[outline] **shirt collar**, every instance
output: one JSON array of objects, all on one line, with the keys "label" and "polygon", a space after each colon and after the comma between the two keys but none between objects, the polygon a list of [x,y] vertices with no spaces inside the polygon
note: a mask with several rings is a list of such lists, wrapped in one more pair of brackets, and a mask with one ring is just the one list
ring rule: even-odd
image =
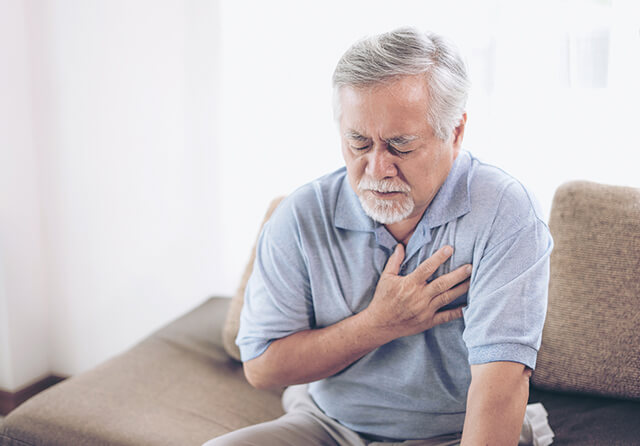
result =
[{"label": "shirt collar", "polygon": [[[471,162],[471,155],[465,151],[461,151],[457,157],[445,181],[430,204],[416,228],[414,235],[418,244],[426,243],[430,240],[429,229],[440,226],[469,212],[471,208],[469,193],[469,177]],[[336,227],[344,229],[358,231],[375,232],[378,243],[392,248],[397,243],[382,224],[375,221],[366,215],[356,194],[351,187],[345,174],[343,181],[338,195],[334,223]]]},{"label": "shirt collar", "polygon": [[469,192],[469,179],[471,163],[471,155],[465,151],[461,151],[454,162],[447,178],[428,207],[421,221],[426,223],[429,228],[434,228],[456,219],[466,214],[471,210],[471,206]]}]

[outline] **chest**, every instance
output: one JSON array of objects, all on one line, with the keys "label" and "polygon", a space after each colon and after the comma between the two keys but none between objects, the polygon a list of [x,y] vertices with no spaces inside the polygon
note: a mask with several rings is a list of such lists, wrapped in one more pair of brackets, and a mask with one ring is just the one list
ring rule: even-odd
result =
[{"label": "chest", "polygon": [[[320,240],[312,241],[304,247],[307,257],[311,290],[317,327],[328,326],[364,310],[371,301],[381,274],[395,246],[394,242],[373,232],[337,230],[324,241]],[[456,268],[472,261],[474,244],[460,233],[458,221],[453,221],[418,235],[414,234],[406,247],[406,256],[401,266],[400,275],[404,276],[412,273],[416,267],[445,245],[454,246],[454,252],[451,258],[441,265],[429,281],[449,272]],[[457,306],[465,302],[468,297],[464,294],[449,306]]]}]

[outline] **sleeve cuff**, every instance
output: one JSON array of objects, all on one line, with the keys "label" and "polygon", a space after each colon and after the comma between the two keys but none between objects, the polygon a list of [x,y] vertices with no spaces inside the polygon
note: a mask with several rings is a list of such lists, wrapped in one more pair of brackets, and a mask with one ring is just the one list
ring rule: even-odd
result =
[{"label": "sleeve cuff", "polygon": [[496,344],[473,347],[469,350],[469,364],[473,365],[499,361],[508,361],[521,363],[530,368],[535,369],[537,354],[537,350],[527,345],[511,343],[505,343],[503,344]]},{"label": "sleeve cuff", "polygon": [[245,362],[255,358],[263,354],[268,348],[272,341],[261,341],[241,344],[236,341],[240,351],[241,361]]}]

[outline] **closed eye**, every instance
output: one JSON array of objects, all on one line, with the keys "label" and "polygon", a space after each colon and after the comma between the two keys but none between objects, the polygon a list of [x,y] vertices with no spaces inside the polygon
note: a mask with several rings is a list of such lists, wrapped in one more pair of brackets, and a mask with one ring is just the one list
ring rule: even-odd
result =
[{"label": "closed eye", "polygon": [[419,137],[412,135],[404,135],[387,139],[385,141],[389,150],[393,153],[399,155],[406,155],[412,152],[413,150],[409,148],[411,142],[415,141]]},{"label": "closed eye", "polygon": [[389,151],[390,149],[393,153],[401,155],[406,155],[412,152],[414,150],[401,150],[393,146],[389,145]]},{"label": "closed eye", "polygon": [[357,152],[361,152],[367,150],[371,145],[371,141],[370,139],[354,130],[348,130],[343,134],[349,142],[350,149]]}]

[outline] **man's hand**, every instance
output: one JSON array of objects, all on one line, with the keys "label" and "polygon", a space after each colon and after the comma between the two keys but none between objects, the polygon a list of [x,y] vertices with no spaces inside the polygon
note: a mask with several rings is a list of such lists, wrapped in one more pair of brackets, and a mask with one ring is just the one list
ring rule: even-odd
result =
[{"label": "man's hand", "polygon": [[471,273],[471,265],[465,265],[428,283],[427,279],[452,255],[453,249],[449,246],[443,247],[422,263],[408,276],[398,276],[404,256],[404,247],[399,243],[383,270],[372,301],[365,311],[372,326],[377,330],[383,330],[389,334],[390,340],[419,333],[462,316],[462,307],[440,311],[440,309],[466,293],[469,289],[469,277]]},{"label": "man's hand", "polygon": [[307,383],[334,375],[375,349],[399,337],[415,334],[462,316],[461,308],[439,312],[438,310],[466,292],[469,287],[468,279],[470,271],[463,267],[440,277],[427,284],[426,280],[452,255],[452,249],[445,247],[426,260],[412,273],[405,277],[397,276],[404,256],[404,249],[400,244],[388,261],[379,281],[371,303],[367,309],[328,327],[301,331],[272,342],[263,354],[244,363],[245,376],[252,385],[259,388],[268,388]]}]

